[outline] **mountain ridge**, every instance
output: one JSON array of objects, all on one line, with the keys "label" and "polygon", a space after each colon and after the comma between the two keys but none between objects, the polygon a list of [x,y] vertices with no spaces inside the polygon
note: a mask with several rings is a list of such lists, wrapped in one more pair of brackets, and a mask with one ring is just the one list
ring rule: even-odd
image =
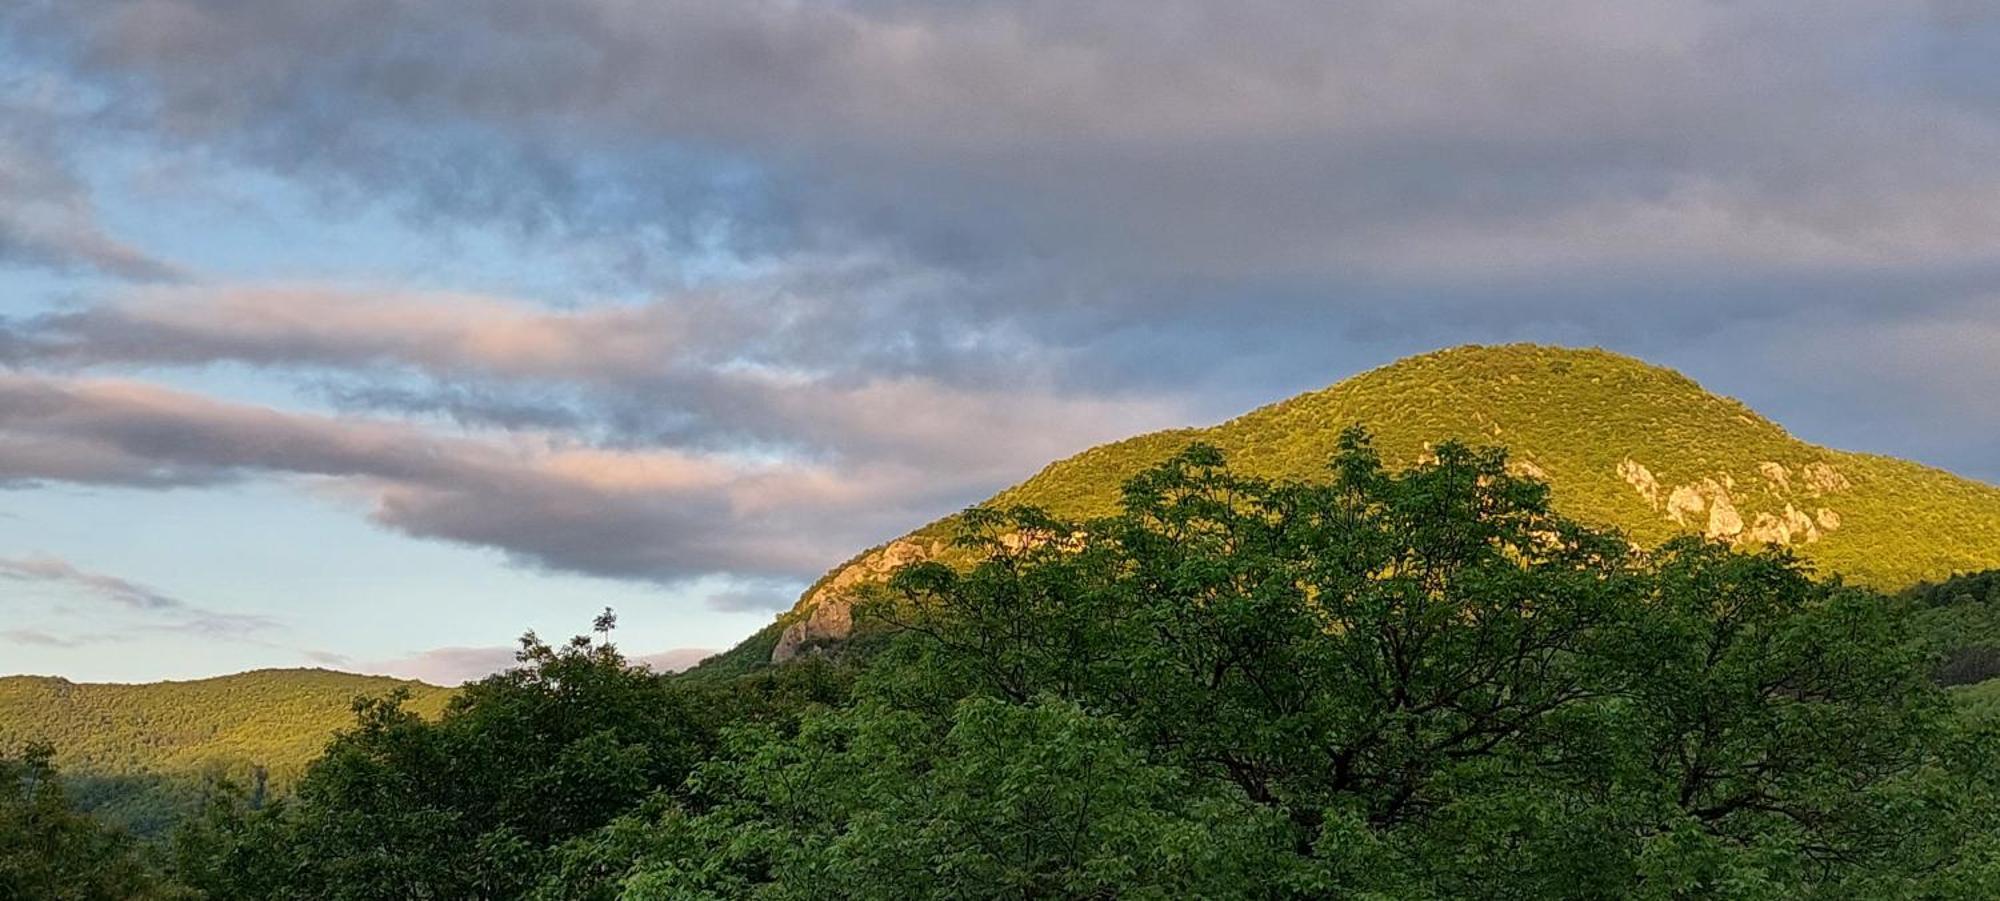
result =
[{"label": "mountain ridge", "polygon": [[[1357,424],[1369,429],[1386,462],[1399,468],[1424,460],[1433,442],[1447,440],[1506,447],[1517,470],[1548,482],[1557,508],[1580,521],[1617,528],[1646,547],[1690,530],[1744,546],[1785,544],[1824,573],[1883,590],[2000,565],[2000,487],[1909,460],[1810,444],[1737,399],[1713,393],[1683,373],[1604,349],[1512,344],[1458,346],[1402,359],[1264,406],[1212,426],[1162,430],[1100,445],[1051,463],[981,506],[1037,505],[1061,516],[1082,518],[1113,513],[1123,480],[1197,440],[1218,445],[1238,470],[1274,479],[1317,477],[1343,429]],[[704,666],[732,671],[763,658],[778,662],[846,637],[852,628],[846,600],[851,589],[911,560],[944,555],[956,513],[859,554],[816,581],[774,624]]]},{"label": "mountain ridge", "polygon": [[352,724],[347,702],[360,695],[381,695],[400,688],[411,692],[410,708],[434,717],[455,690],[418,681],[316,668],[266,668],[206,678],[135,683],[74,681],[55,675],[0,675],[0,747],[43,741],[55,744],[62,766],[97,772],[197,773],[218,765],[263,766],[280,778],[289,777],[318,751],[332,731]]}]

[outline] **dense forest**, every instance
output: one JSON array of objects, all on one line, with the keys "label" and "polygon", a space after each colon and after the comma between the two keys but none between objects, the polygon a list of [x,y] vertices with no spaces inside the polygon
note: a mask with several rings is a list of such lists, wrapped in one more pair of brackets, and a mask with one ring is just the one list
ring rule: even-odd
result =
[{"label": "dense forest", "polygon": [[44,742],[57,751],[51,762],[67,772],[66,791],[74,805],[145,837],[163,834],[178,817],[199,806],[205,783],[220,779],[281,792],[287,790],[336,731],[352,722],[349,704],[358,694],[383,695],[400,688],[409,692],[408,707],[431,717],[441,712],[452,690],[418,682],[311,669],[253,671],[209,679],[138,684],[79,684],[53,677],[0,676],[0,749]]},{"label": "dense forest", "polygon": [[220,774],[178,828],[148,844],[73,811],[48,747],[16,749],[0,771],[0,898],[636,898],[1176,897],[1583,898],[2000,898],[2000,682],[2000,575],[1972,575],[1890,596],[1822,577],[1781,547],[1754,552],[1689,536],[1648,547],[1553,512],[1549,489],[1495,451],[1446,442],[1418,466],[1387,467],[1365,433],[1348,431],[1331,457],[1331,478],[1299,482],[1246,475],[1213,446],[1197,443],[1124,480],[1116,509],[1082,520],[1027,506],[979,508],[956,518],[958,559],[905,565],[858,607],[870,640],[780,666],[668,678],[624,661],[608,614],[586,635],[553,644],[525,635],[517,668],[468,686],[427,717],[404,690],[356,700],[351,721],[286,791],[263,792]]}]

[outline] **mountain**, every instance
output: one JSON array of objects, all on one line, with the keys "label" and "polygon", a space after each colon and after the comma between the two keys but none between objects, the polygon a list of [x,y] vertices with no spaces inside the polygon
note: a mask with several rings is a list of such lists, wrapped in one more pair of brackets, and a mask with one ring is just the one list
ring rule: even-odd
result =
[{"label": "mountain", "polygon": [[352,724],[351,701],[359,695],[384,695],[398,687],[411,691],[410,707],[432,717],[440,712],[453,690],[418,682],[316,669],[266,669],[201,680],[135,684],[75,683],[60,678],[37,676],[0,676],[0,748],[39,740],[54,744],[64,768],[97,772],[196,772],[219,763],[266,766],[276,778],[294,773],[318,752],[332,732]]},{"label": "mountain", "polygon": [[[1034,505],[1066,517],[1112,514],[1122,481],[1197,441],[1213,444],[1241,471],[1272,478],[1319,479],[1345,427],[1363,424],[1390,466],[1408,466],[1424,460],[1434,442],[1450,439],[1508,448],[1517,471],[1548,482],[1557,509],[1578,520],[1619,528],[1640,545],[1654,545],[1680,533],[1699,532],[1744,546],[1787,545],[1822,572],[1885,590],[2000,565],[2000,488],[1908,461],[1810,445],[1734,399],[1713,394],[1677,372],[1603,350],[1509,345],[1460,347],[1412,357],[1247,413],[1217,426],[1155,432],[1091,449],[1054,464],[987,501],[987,505]],[[745,643],[693,670],[697,677],[738,671],[847,638],[851,628],[847,599],[852,589],[912,560],[945,555],[956,517],[948,517],[851,559],[811,586],[795,607]]]},{"label": "mountain", "polygon": [[79,777],[79,800],[110,818],[143,831],[172,815],[172,809],[188,800],[205,774],[221,773],[247,782],[254,766],[264,767],[274,789],[295,779],[336,730],[352,724],[351,702],[359,695],[381,696],[401,687],[411,692],[410,708],[428,716],[438,716],[454,690],[424,683],[316,669],[270,669],[199,680],[130,684],[75,683],[59,678],[39,676],[0,676],[0,754],[30,742],[52,743],[63,771]]}]

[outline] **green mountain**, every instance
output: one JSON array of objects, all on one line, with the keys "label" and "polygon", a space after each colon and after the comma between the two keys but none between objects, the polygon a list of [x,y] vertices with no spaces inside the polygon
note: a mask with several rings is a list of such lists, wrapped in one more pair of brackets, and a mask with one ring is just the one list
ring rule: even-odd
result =
[{"label": "green mountain", "polygon": [[[1123,480],[1198,440],[1220,447],[1238,470],[1268,477],[1319,478],[1344,428],[1363,424],[1390,465],[1407,466],[1425,459],[1433,442],[1449,439],[1507,447],[1518,470],[1549,483],[1558,509],[1579,520],[1616,527],[1644,546],[1690,530],[1746,546],[1775,543],[1788,546],[1823,572],[1884,590],[2000,565],[2000,488],[1908,461],[1809,445],[1734,399],[1715,395],[1677,372],[1605,351],[1512,345],[1461,347],[1413,357],[1265,407],[1213,427],[1162,431],[1096,447],[1054,464],[986,502],[991,505],[1031,504],[1070,518],[1114,513]],[[861,555],[827,574],[772,626],[694,672],[725,673],[792,656],[849,635],[848,593],[906,561],[943,555],[956,518],[948,517]]]},{"label": "green mountain", "polygon": [[272,669],[199,680],[132,684],[74,683],[58,677],[0,676],[0,754],[37,741],[53,745],[61,769],[79,778],[78,799],[109,818],[145,831],[193,796],[201,778],[218,773],[247,783],[256,767],[264,767],[272,789],[287,786],[320,751],[334,731],[352,724],[351,702],[359,695],[381,696],[401,687],[411,692],[410,707],[430,717],[439,714],[454,690],[418,682],[313,669]]}]

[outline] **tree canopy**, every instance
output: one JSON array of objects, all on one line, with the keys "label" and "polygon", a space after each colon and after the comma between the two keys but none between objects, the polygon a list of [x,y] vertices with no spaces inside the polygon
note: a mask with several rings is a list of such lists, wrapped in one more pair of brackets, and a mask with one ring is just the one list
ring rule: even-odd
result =
[{"label": "tree canopy", "polygon": [[1217,449],[1197,444],[1125,482],[1117,514],[1071,521],[1032,507],[968,511],[958,541],[971,566],[919,563],[901,569],[857,611],[882,629],[867,654],[816,657],[726,680],[658,677],[621,659],[608,610],[586,635],[555,646],[525,636],[518,668],[467,687],[435,721],[411,714],[397,694],[357,702],[355,720],[280,799],[222,786],[176,835],[160,868],[206,898],[424,898],[1395,897],[1993,897],[2000,888],[2000,789],[1989,770],[1997,720],[1967,712],[1933,679],[1940,654],[1918,604],[1819,579],[1782,549],[1750,554],[1690,537],[1648,550],[1553,512],[1545,485],[1510,471],[1504,452],[1444,443],[1428,463],[1395,472],[1355,430],[1344,435],[1327,479],[1295,482],[1243,475]]}]

